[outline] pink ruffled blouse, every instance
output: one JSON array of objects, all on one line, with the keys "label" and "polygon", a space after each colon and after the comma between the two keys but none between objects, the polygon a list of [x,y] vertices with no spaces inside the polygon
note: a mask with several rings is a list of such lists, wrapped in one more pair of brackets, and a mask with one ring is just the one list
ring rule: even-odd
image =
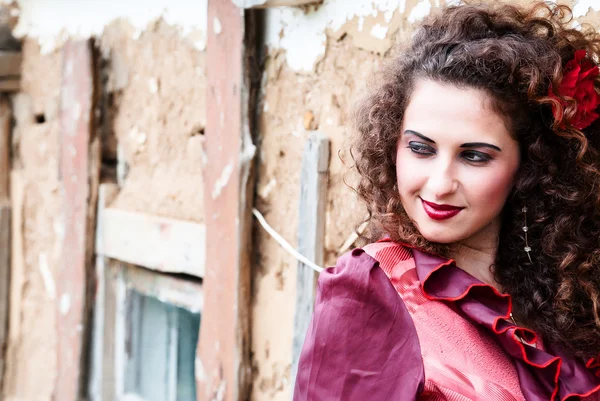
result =
[{"label": "pink ruffled blouse", "polygon": [[430,400],[467,401],[474,400],[497,401],[562,401],[573,400],[600,401],[600,369],[598,360],[583,361],[571,356],[553,344],[542,344],[534,332],[514,325],[509,319],[512,307],[509,295],[500,293],[493,287],[483,283],[456,266],[454,262],[390,241],[382,241],[347,253],[339,259],[337,265],[321,273],[314,313],[301,354],[294,393],[294,401],[393,401]]}]

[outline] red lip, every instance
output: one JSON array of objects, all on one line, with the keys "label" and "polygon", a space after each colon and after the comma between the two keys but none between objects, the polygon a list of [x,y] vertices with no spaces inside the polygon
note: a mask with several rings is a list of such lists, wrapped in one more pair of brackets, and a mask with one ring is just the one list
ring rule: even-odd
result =
[{"label": "red lip", "polygon": [[463,208],[450,205],[441,205],[426,201],[422,199],[421,200],[425,211],[431,219],[436,220],[443,220],[451,218],[457,215]]}]

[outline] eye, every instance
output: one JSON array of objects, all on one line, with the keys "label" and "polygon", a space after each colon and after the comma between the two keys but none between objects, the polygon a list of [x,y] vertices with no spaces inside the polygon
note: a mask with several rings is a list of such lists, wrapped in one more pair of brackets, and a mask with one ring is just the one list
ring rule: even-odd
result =
[{"label": "eye", "polygon": [[410,143],[409,141],[407,148],[408,148],[414,153],[420,155],[431,155],[435,154],[435,150],[430,146],[420,142],[415,142],[411,141]]},{"label": "eye", "polygon": [[467,161],[474,164],[484,164],[490,161],[492,158],[491,156],[485,153],[476,151],[467,151],[462,153],[462,157]]}]

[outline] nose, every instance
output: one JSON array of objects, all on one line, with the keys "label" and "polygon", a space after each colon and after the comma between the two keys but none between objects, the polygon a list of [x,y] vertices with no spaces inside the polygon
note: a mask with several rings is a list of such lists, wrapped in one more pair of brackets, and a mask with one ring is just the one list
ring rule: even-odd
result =
[{"label": "nose", "polygon": [[428,192],[436,197],[436,199],[442,199],[447,196],[456,192],[458,188],[458,181],[455,176],[451,162],[442,162],[437,164],[430,174],[427,184]]}]

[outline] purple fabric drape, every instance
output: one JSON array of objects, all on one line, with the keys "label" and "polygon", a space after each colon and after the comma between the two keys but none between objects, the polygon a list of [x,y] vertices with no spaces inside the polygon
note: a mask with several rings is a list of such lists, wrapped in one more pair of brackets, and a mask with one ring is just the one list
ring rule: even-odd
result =
[{"label": "purple fabric drape", "polygon": [[417,333],[411,318],[398,294],[377,262],[359,248],[339,258],[337,266],[325,270],[320,276],[314,314],[308,330],[300,358],[293,401],[384,401],[397,400],[408,401],[417,400],[424,386],[424,373]]}]

